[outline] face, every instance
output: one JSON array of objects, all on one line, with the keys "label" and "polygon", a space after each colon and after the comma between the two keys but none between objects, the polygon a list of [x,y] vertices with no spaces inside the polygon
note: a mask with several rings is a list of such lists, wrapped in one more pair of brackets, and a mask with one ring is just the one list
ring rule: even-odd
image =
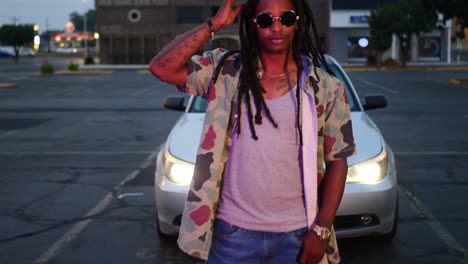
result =
[{"label": "face", "polygon": [[[293,40],[297,24],[288,27],[283,25],[279,18],[288,10],[295,10],[294,6],[291,0],[260,0],[256,9],[257,23],[252,22],[257,29],[257,35],[259,43],[260,52],[273,53],[283,53],[288,51]],[[269,28],[261,28],[256,24],[261,24],[259,14],[267,13],[274,17],[273,22]],[[287,13],[282,17],[283,22],[289,25],[292,19],[294,21],[295,17],[291,13]],[[265,14],[261,16],[265,18]],[[261,19],[269,21],[269,19]]]}]

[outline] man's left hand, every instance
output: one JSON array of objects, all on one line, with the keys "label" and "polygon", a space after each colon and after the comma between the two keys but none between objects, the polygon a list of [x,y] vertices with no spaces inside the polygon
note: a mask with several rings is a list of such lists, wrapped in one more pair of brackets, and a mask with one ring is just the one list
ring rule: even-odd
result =
[{"label": "man's left hand", "polygon": [[313,231],[310,231],[304,235],[300,240],[302,244],[303,248],[302,255],[301,254],[299,264],[313,264],[320,263],[324,256],[328,240],[321,240],[319,236]]}]

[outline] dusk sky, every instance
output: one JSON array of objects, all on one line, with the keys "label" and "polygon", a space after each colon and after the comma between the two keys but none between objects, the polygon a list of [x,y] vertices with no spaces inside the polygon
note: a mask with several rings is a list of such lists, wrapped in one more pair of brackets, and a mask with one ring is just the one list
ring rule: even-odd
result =
[{"label": "dusk sky", "polygon": [[51,30],[64,30],[65,25],[69,18],[69,14],[76,11],[82,14],[89,9],[95,9],[94,0],[0,0],[0,25],[7,24],[13,24],[16,17],[16,24],[38,24],[40,28],[40,32],[44,32],[46,29],[46,20],[48,20],[48,28]]}]

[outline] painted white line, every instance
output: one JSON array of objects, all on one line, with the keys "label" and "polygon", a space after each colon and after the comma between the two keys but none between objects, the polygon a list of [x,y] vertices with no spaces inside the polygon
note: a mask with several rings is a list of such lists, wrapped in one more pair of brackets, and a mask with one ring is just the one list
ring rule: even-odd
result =
[{"label": "painted white line", "polygon": [[1,135],[0,136],[1,137],[6,137],[11,136],[16,134],[21,130],[11,130]]},{"label": "painted white line", "polygon": [[459,261],[464,264],[468,264],[468,252],[451,234],[451,233],[446,230],[442,224],[422,202],[412,193],[407,189],[400,184],[398,187],[399,192],[405,196],[410,202],[410,207],[423,218],[427,219],[426,223],[430,226],[434,233],[438,236],[441,241],[445,243],[449,250],[454,251],[462,256],[462,259]]},{"label": "painted white line", "polygon": [[142,94],[146,93],[151,90],[154,90],[152,89],[147,88],[145,89],[139,90],[134,93],[134,96],[142,95]]},{"label": "painted white line", "polygon": [[440,156],[447,155],[468,155],[468,152],[466,151],[423,151],[419,152],[417,151],[413,152],[395,151],[394,154],[397,155],[404,155],[408,156],[415,155],[442,155]]},{"label": "painted white line", "polygon": [[153,152],[151,151],[0,151],[0,155],[118,155],[139,154],[149,154]]},{"label": "painted white line", "polygon": [[119,195],[118,195],[117,199],[121,199],[127,197],[138,196],[142,196],[145,194],[141,193],[124,193]]},{"label": "painted white line", "polygon": [[58,240],[44,253],[38,258],[33,262],[36,264],[43,264],[47,263],[57,256],[69,243],[83,231],[92,220],[92,216],[99,214],[104,211],[107,206],[115,199],[112,193],[117,193],[124,187],[126,183],[134,179],[138,174],[140,170],[147,167],[152,164],[153,160],[155,159],[159,149],[155,149],[157,150],[153,151],[139,167],[139,168],[130,173],[124,180],[113,188],[114,192],[109,192],[101,201],[84,216],[84,218],[88,218],[77,223],[69,230]]},{"label": "painted white line", "polygon": [[360,81],[365,84],[370,86],[373,87],[383,90],[383,91],[397,95],[400,94],[397,91],[383,86],[366,80],[361,79],[358,81]]}]

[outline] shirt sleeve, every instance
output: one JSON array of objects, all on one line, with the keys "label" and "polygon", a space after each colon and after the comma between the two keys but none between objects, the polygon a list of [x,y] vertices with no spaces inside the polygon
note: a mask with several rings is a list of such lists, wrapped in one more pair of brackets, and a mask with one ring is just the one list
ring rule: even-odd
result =
[{"label": "shirt sleeve", "polygon": [[348,99],[343,85],[337,78],[329,78],[330,84],[328,94],[328,100],[326,108],[324,139],[324,147],[325,151],[324,156],[325,161],[331,161],[348,157],[356,153],[352,127],[352,123]]},{"label": "shirt sleeve", "polygon": [[208,94],[211,81],[216,65],[215,65],[225,52],[221,49],[217,49],[205,52],[202,56],[198,55],[194,55],[189,61],[187,65],[187,78],[185,86],[176,86],[177,91],[191,95],[206,97]]}]

